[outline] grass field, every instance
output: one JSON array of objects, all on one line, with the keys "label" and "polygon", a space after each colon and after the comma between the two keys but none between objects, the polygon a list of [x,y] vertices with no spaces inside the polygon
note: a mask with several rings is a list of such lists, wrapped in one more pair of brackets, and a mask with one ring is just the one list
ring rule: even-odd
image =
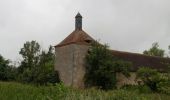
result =
[{"label": "grass field", "polygon": [[39,87],[31,85],[27,85],[13,82],[0,82],[0,100],[170,100],[170,96],[169,95],[153,93],[140,93],[136,90],[123,90],[123,89],[108,91],[104,91],[93,89],[88,89],[82,90],[74,89],[66,87],[61,84],[59,84],[55,86],[39,86]]}]

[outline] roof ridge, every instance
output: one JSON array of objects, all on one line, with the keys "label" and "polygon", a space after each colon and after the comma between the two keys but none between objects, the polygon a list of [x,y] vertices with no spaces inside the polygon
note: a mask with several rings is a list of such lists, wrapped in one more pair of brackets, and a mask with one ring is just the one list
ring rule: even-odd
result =
[{"label": "roof ridge", "polygon": [[143,54],[130,52],[124,51],[112,50],[110,51],[115,52],[117,52],[127,54],[131,54],[140,56],[151,57],[155,58],[168,59],[170,60],[170,58],[162,57],[156,56],[152,56]]}]

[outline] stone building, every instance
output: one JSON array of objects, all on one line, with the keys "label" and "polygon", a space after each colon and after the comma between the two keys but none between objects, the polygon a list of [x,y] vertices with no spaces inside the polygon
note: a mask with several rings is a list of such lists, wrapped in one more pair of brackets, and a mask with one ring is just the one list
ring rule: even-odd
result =
[{"label": "stone building", "polygon": [[[55,70],[58,71],[60,79],[64,82],[65,85],[75,87],[81,88],[84,87],[83,76],[84,78],[85,70],[85,57],[86,55],[91,42],[95,40],[87,34],[82,28],[82,17],[79,12],[75,17],[75,30],[67,37],[61,42],[57,45],[55,47],[56,60],[55,63]],[[157,69],[158,70],[162,72],[166,71],[167,65],[165,64],[170,63],[170,59],[166,58],[155,57],[153,56],[148,56],[140,54],[125,52],[120,51],[112,50],[113,55],[121,59],[132,62],[133,65],[131,71],[131,77],[127,78],[122,75],[118,73],[117,75],[118,85],[129,84],[137,84],[135,80],[136,76],[135,72],[136,72],[138,68],[142,66],[146,66]]]},{"label": "stone building", "polygon": [[55,71],[56,69],[59,73],[59,76],[60,78],[66,85],[76,87],[83,87],[83,78],[85,71],[84,67],[85,61],[84,63],[85,56],[89,47],[90,42],[93,41],[93,38],[88,35],[84,30],[83,32],[82,25],[82,16],[78,13],[75,18],[75,29],[69,36],[65,38],[62,42],[55,46],[56,58]]}]

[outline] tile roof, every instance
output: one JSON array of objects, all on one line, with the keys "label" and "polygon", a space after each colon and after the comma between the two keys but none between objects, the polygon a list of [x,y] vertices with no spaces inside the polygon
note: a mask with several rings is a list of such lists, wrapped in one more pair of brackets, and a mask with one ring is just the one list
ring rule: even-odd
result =
[{"label": "tile roof", "polygon": [[89,41],[90,42],[95,40],[84,31],[82,30],[75,30],[61,42],[57,45],[54,47],[59,47],[64,46],[70,44],[80,44],[89,45]]},{"label": "tile roof", "polygon": [[133,66],[132,65],[131,71],[135,71],[141,67],[150,67],[156,69],[161,72],[166,72],[168,67],[167,63],[168,64],[170,64],[170,60],[169,58],[165,58],[153,56],[149,56],[141,54],[133,53],[125,52],[121,51],[111,50],[113,55],[118,58],[119,58],[123,60],[132,62]]}]

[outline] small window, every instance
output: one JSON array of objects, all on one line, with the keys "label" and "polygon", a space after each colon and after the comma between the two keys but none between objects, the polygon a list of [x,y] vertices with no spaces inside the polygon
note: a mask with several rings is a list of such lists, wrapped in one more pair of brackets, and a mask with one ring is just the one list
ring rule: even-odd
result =
[{"label": "small window", "polygon": [[85,40],[85,42],[90,43],[91,43],[91,40]]}]

